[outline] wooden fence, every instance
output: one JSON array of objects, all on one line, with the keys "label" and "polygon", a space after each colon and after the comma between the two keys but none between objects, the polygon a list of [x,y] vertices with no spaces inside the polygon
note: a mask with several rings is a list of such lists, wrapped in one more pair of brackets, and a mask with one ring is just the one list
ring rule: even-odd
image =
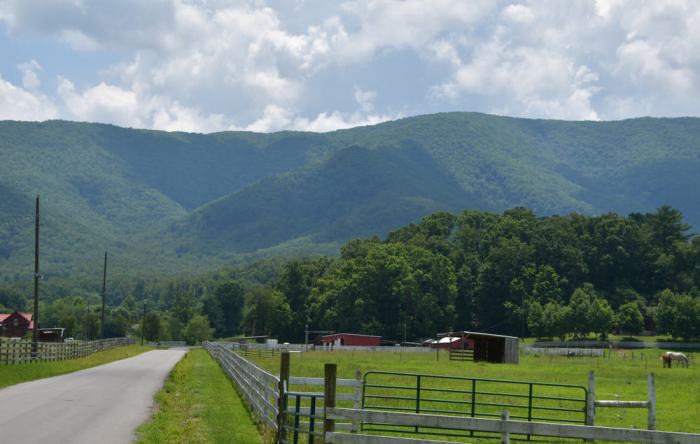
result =
[{"label": "wooden fence", "polygon": [[0,362],[7,365],[12,364],[35,362],[46,362],[80,358],[96,352],[113,348],[118,346],[122,346],[134,344],[136,340],[129,338],[112,338],[108,339],[89,341],[74,341],[59,343],[21,341],[13,340],[4,340],[0,341]]}]

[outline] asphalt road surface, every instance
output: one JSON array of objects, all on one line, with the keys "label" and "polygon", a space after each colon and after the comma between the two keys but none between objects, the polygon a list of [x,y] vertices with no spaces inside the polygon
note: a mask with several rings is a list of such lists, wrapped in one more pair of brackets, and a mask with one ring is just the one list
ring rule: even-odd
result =
[{"label": "asphalt road surface", "polygon": [[150,418],[154,404],[153,396],[162,387],[164,380],[174,366],[184,355],[186,350],[152,350],[134,357],[60,376],[19,384],[0,390],[0,441],[10,443],[73,444],[92,444],[129,443],[133,441],[135,429]]}]

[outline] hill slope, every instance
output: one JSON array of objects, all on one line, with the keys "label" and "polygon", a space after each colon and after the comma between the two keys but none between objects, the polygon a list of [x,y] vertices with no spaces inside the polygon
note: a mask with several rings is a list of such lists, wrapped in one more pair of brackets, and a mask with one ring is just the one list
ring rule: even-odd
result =
[{"label": "hill slope", "polygon": [[591,214],[612,211],[623,213],[649,211],[668,203],[683,212],[690,223],[700,228],[700,203],[693,194],[700,184],[700,118],[638,119],[615,122],[571,122],[519,119],[472,113],[448,113],[408,118],[392,122],[322,134],[291,132],[268,134],[228,132],[205,135],[126,129],[108,125],[54,121],[40,123],[0,122],[0,280],[10,280],[31,273],[33,198],[39,192],[42,197],[47,273],[66,274],[77,270],[91,275],[94,260],[104,248],[117,253],[115,266],[125,272],[172,272],[195,269],[257,253],[285,251],[287,244],[304,250],[320,244],[332,246],[352,237],[381,234],[440,209],[456,210],[467,207],[496,211],[524,205],[541,214],[580,212]]},{"label": "hill slope", "polygon": [[434,161],[430,155],[419,147],[408,145],[402,147],[371,150],[363,147],[354,146],[340,150],[327,160],[298,171],[265,179],[236,193],[211,203],[193,213],[190,219],[179,227],[181,238],[197,237],[206,248],[230,249],[238,251],[248,251],[271,247],[291,239],[309,236],[315,242],[332,242],[389,231],[407,220],[411,221],[438,210],[456,210],[467,206],[478,207],[479,203],[469,197],[448,172]]}]

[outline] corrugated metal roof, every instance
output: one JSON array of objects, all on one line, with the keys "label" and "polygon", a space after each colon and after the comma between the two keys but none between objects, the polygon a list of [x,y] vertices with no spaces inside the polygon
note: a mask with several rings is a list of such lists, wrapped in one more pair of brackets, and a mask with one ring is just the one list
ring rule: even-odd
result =
[{"label": "corrugated metal roof", "polygon": [[322,336],[322,338],[332,337],[341,336],[347,336],[364,337],[381,338],[381,336],[373,335],[360,334],[348,333],[333,333],[335,334],[331,334]]},{"label": "corrugated metal roof", "polygon": [[438,343],[444,344],[445,343],[450,343],[458,341],[462,338],[459,337],[444,337],[439,339]]},{"label": "corrugated metal roof", "polygon": [[438,334],[438,336],[448,336],[458,334],[462,334],[468,337],[473,338],[483,337],[492,338],[503,338],[520,339],[513,336],[493,334],[489,333],[476,332],[464,331],[454,331],[456,332],[442,333]]}]

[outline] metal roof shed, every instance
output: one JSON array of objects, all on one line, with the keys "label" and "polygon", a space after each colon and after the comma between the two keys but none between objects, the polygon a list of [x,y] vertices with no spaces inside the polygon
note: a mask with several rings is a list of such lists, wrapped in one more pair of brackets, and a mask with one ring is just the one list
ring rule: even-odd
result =
[{"label": "metal roof shed", "polygon": [[517,364],[519,361],[519,338],[511,336],[465,331],[447,333],[443,336],[458,336],[462,338],[462,343],[466,346],[473,343],[474,361],[484,361],[496,363],[506,363]]}]

